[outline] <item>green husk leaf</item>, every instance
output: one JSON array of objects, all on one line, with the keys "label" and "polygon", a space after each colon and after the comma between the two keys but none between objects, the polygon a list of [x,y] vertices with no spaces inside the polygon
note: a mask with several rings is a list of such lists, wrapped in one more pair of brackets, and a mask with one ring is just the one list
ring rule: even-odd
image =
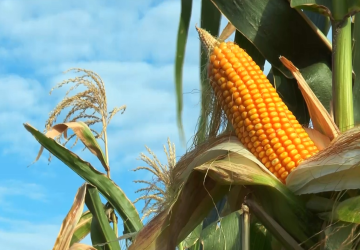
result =
[{"label": "green husk leaf", "polygon": [[[157,216],[139,232],[135,241],[129,249],[172,249],[188,235],[205,217],[220,199],[224,197],[234,185],[243,185],[266,186],[281,197],[286,201],[286,206],[295,215],[291,218],[299,218],[294,222],[298,229],[293,232],[310,232],[307,222],[313,219],[300,200],[263,166],[235,137],[224,136],[217,145],[212,147],[196,157],[185,165],[178,165],[177,168],[184,168],[178,176],[179,180],[184,180],[183,186],[178,198],[169,211],[165,211]],[[312,235],[305,235],[302,233],[296,237],[301,241],[306,241]]]},{"label": "green husk leaf", "polygon": [[97,188],[89,186],[86,194],[85,201],[86,205],[89,209],[93,216],[91,224],[91,238],[93,246],[107,242],[106,246],[97,246],[96,248],[99,250],[121,250],[120,246],[116,236],[110,225],[107,217],[104,211],[102,202],[101,202],[99,194]]},{"label": "green husk leaf", "polygon": [[348,189],[360,189],[360,184],[358,177],[360,174],[360,151],[359,147],[360,139],[360,125],[341,134],[335,139],[332,142],[330,146],[304,161],[293,171],[289,175],[287,178],[287,187],[296,194],[319,193],[329,191],[340,191]]},{"label": "green husk leaf", "polygon": [[86,181],[98,188],[99,192],[107,199],[119,214],[123,220],[125,229],[128,232],[136,232],[142,228],[143,226],[138,213],[135,207],[122,190],[111,180],[102,173],[98,171],[89,163],[83,160],[78,156],[61,145],[54,140],[45,136],[45,135],[28,124],[24,124],[24,127],[35,137],[38,142],[52,154],[64,163]]},{"label": "green husk leaf", "polygon": [[175,81],[176,89],[177,111],[177,121],[180,132],[181,139],[184,141],[185,139],[182,122],[183,95],[182,90],[182,74],[183,66],[185,55],[185,51],[187,39],[192,7],[192,0],[181,0],[181,12],[178,31],[177,40],[176,56],[175,63]]}]

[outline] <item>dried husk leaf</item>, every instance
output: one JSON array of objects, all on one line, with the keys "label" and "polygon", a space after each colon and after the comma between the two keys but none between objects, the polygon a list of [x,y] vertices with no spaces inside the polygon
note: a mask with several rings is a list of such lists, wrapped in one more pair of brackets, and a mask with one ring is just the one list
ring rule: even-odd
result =
[{"label": "dried husk leaf", "polygon": [[182,165],[181,175],[178,180],[184,180],[182,189],[177,199],[172,207],[156,216],[138,234],[130,249],[174,249],[179,240],[183,240],[201,221],[215,205],[216,201],[225,195],[229,190],[229,186],[236,185],[265,185],[274,187],[281,190],[283,185],[277,178],[270,173],[264,165],[260,162],[241,144],[236,137],[227,137],[222,138],[220,143],[205,151],[200,148],[197,152],[202,152],[198,156],[192,157],[192,161],[186,158],[182,160],[188,163],[186,167]]},{"label": "dried husk leaf", "polygon": [[97,250],[97,249],[91,246],[85,244],[79,243],[75,243],[67,250]]},{"label": "dried husk leaf", "polygon": [[298,69],[293,65],[291,61],[280,55],[280,61],[290,70],[297,81],[300,90],[306,102],[314,129],[327,136],[332,140],[338,136],[340,132],[334,121],[316,96],[308,85]]},{"label": "dried husk leaf", "polygon": [[326,136],[322,134],[318,131],[314,129],[304,127],[304,129],[309,136],[310,138],[314,143],[316,147],[320,150],[322,150],[326,148],[330,145],[331,141],[330,141],[329,137]]},{"label": "dried husk leaf", "polygon": [[74,200],[72,207],[63,221],[60,230],[53,248],[53,250],[61,250],[68,249],[70,245],[71,240],[77,224],[82,214],[84,206],[85,198],[87,187],[88,184],[85,183],[79,188]]},{"label": "dried husk leaf", "polygon": [[330,191],[339,191],[349,189],[360,189],[360,184],[359,180],[360,172],[360,126],[357,126],[341,134],[335,139],[331,143],[329,146],[312,157],[302,162],[294,171],[290,173],[287,179],[287,187],[297,194],[316,193]]},{"label": "dried husk leaf", "polygon": [[228,22],[227,26],[225,27],[219,37],[219,41],[224,41],[228,38],[236,31],[236,27],[235,26],[230,23],[232,22]]},{"label": "dried husk leaf", "polygon": [[[92,153],[98,158],[107,172],[110,170],[105,157],[101,148],[96,139],[89,128],[84,122],[78,121],[77,122],[59,123],[52,127],[52,129],[45,133],[46,136],[52,139],[62,134],[63,134],[65,139],[67,138],[67,132],[68,128],[72,129],[76,135],[83,143],[89,150]],[[42,145],[35,160],[35,163],[39,159],[43,151]]]}]

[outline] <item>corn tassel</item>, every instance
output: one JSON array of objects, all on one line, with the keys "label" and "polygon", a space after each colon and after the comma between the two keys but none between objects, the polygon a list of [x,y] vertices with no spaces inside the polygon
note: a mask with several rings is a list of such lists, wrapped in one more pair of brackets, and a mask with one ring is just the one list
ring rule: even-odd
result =
[{"label": "corn tassel", "polygon": [[232,42],[219,42],[204,30],[197,28],[203,44],[209,52],[208,76],[216,97],[234,128],[237,136],[244,146],[249,150],[278,178],[284,183],[287,176],[292,171],[305,159],[317,153],[318,149],[292,113],[281,99],[274,88],[258,66],[246,52],[237,45]]}]

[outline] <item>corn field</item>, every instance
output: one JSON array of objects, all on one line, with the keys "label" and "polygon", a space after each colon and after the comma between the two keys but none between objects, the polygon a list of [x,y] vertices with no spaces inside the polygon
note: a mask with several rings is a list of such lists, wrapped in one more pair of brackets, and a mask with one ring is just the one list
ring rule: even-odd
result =
[{"label": "corn field", "polygon": [[[83,75],[60,82],[54,89],[71,86],[63,99],[54,109],[45,123],[46,129],[43,133],[29,124],[23,124],[41,145],[37,161],[45,149],[86,181],[78,190],[53,246],[53,250],[108,249],[152,250],[171,249],[188,250],[227,249],[235,250],[318,249],[331,250],[360,249],[360,125],[360,15],[360,0],[202,0],[199,27],[189,27],[192,10],[192,0],[181,0],[181,14],[179,22],[174,69],[179,137],[184,140],[182,120],[183,95],[182,86],[184,57],[189,29],[196,29],[199,35],[200,57],[200,87],[201,109],[191,147],[177,162],[175,146],[169,139],[164,149],[167,162],[161,163],[153,151],[146,146],[147,153],[139,156],[146,165],[133,169],[153,175],[152,181],[137,180],[143,187],[133,191],[140,194],[135,201],[130,201],[120,186],[112,181],[109,160],[107,127],[114,115],[125,110],[125,104],[108,111],[105,85],[100,76],[91,70],[74,68],[70,70]],[[67,147],[70,140],[75,144],[80,141],[101,163],[103,171],[95,169],[92,164],[81,158]],[[62,123],[57,123],[57,117],[66,109],[70,109]],[[224,30],[220,30],[220,17],[225,17],[229,22]],[[134,205],[137,201],[144,201],[144,209],[138,212]],[[272,65],[268,75],[263,74],[265,61]],[[92,246],[80,243],[88,234],[91,238]],[[325,37],[332,28],[332,43]],[[118,231],[119,220],[124,226],[124,232]],[[72,92],[81,87],[86,89],[71,96]],[[103,142],[105,148],[100,147],[99,140]],[[234,40],[230,39],[235,32]]]}]

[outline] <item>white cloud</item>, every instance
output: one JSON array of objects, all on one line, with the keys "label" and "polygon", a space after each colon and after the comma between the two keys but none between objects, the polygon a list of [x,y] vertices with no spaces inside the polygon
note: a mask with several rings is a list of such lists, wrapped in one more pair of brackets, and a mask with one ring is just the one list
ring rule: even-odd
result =
[{"label": "white cloud", "polygon": [[3,202],[5,197],[9,197],[20,196],[40,202],[42,202],[46,201],[46,192],[44,187],[35,183],[26,183],[22,181],[16,180],[5,180],[0,183],[0,205],[2,201]]},{"label": "white cloud", "polygon": [[[31,249],[42,250],[47,250],[52,249],[59,231],[62,222],[62,218],[51,219],[52,222],[43,223],[37,222],[32,222],[24,220],[19,220],[11,219],[0,217],[0,243],[5,246],[7,250]],[[91,245],[91,241],[90,237],[87,237],[81,242]]]},{"label": "white cloud", "polygon": [[[102,1],[94,1],[90,3],[85,1],[78,1],[74,3],[55,1],[50,4],[39,1],[3,1],[0,6],[0,31],[8,43],[2,44],[2,56],[12,60],[16,59],[41,65],[63,61],[76,60],[92,60],[96,58],[110,60],[129,60],[133,61],[146,60],[161,62],[173,62],[180,11],[180,1],[164,1],[155,3],[140,1],[144,4],[127,2],[103,5]],[[199,11],[199,1],[195,1],[193,9],[194,19],[198,23]],[[192,22],[189,42],[199,42],[192,40],[197,36]],[[198,56],[195,52],[187,54],[194,58]],[[7,24],[11,22],[11,27]]]},{"label": "white cloud", "polygon": [[[4,75],[0,77],[0,91],[1,95],[0,102],[0,121],[1,119],[0,128],[1,131],[7,131],[0,134],[0,145],[7,145],[1,149],[3,154],[14,153],[20,153],[34,156],[34,148],[22,146],[26,143],[29,145],[36,145],[34,140],[25,129],[22,124],[25,122],[29,122],[34,125],[38,125],[39,118],[44,119],[48,113],[49,107],[46,93],[42,85],[34,79],[24,78],[17,75]],[[39,128],[42,129],[43,125]]]}]

